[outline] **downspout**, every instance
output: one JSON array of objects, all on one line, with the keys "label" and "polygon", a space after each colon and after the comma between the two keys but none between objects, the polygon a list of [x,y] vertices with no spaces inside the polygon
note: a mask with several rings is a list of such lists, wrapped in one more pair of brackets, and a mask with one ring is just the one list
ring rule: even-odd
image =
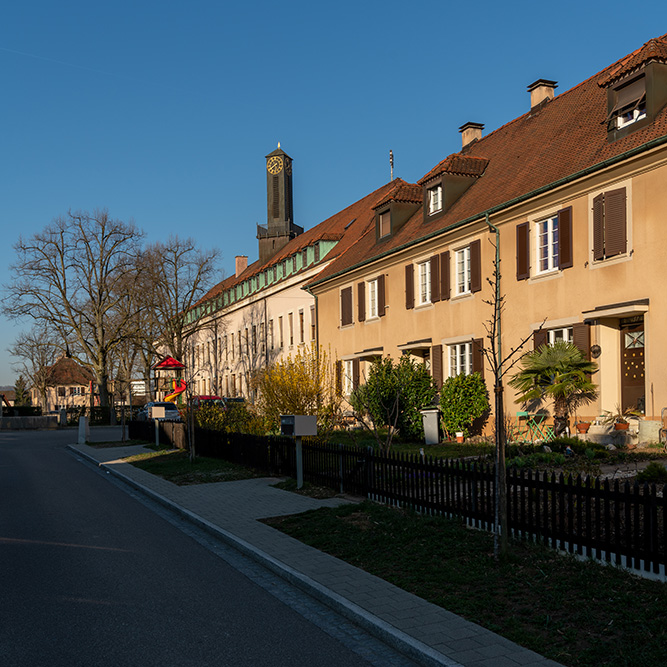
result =
[{"label": "downspout", "polygon": [[495,233],[495,242],[494,281],[495,285],[494,304],[494,327],[496,335],[495,352],[493,363],[494,378],[496,449],[495,479],[496,483],[495,518],[496,529],[494,533],[494,556],[497,560],[499,555],[506,553],[508,540],[507,502],[506,481],[504,414],[502,374],[503,359],[502,354],[501,318],[500,265],[500,230],[490,222],[488,211],[485,215],[485,220],[490,230]]}]

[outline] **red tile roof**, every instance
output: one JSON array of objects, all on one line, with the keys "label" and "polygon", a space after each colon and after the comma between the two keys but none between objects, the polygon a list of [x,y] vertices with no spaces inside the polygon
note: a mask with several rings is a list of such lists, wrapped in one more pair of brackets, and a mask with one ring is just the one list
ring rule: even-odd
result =
[{"label": "red tile roof", "polygon": [[488,164],[488,159],[480,157],[466,156],[459,154],[453,154],[444,159],[429,172],[419,181],[419,185],[423,185],[430,180],[444,173],[448,173],[458,175],[478,177],[483,174]]},{"label": "red tile roof", "polygon": [[94,380],[94,374],[88,369],[83,367],[73,359],[68,357],[61,357],[56,363],[47,369],[46,378],[46,382],[47,386],[89,385],[90,382]]},{"label": "red tile roof", "polygon": [[392,201],[400,202],[417,203],[421,204],[423,197],[422,188],[416,185],[405,183],[402,179],[398,178],[392,182],[393,186],[392,190],[373,208],[377,209]]},{"label": "red tile roof", "polygon": [[[479,219],[488,211],[500,210],[509,203],[625,153],[667,135],[667,108],[662,109],[653,122],[613,142],[608,141],[605,119],[607,115],[607,92],[601,85],[656,53],[662,54],[667,47],[667,36],[662,36],[571,89],[542,104],[477,141],[467,145],[461,152],[447,157],[420,179],[422,183],[454,165],[475,165],[479,170],[484,163],[483,175],[441,216],[432,222],[424,222],[421,208],[390,238],[377,241],[375,234],[367,233],[342,257],[325,268],[312,284],[316,284],[377,256],[405,246],[467,220]],[[471,157],[475,162],[466,162]]]},{"label": "red tile roof", "polygon": [[652,39],[636,51],[630,54],[610,68],[611,70],[607,76],[600,83],[601,86],[606,86],[622,77],[631,73],[652,61],[667,63],[667,35],[661,37]]}]

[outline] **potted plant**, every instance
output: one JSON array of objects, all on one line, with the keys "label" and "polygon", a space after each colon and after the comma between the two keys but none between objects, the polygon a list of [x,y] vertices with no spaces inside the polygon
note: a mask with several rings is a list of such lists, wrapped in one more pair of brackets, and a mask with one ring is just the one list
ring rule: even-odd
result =
[{"label": "potted plant", "polygon": [[608,425],[613,425],[615,430],[627,430],[629,426],[629,419],[640,419],[642,415],[635,407],[630,407],[623,409],[617,403],[613,411],[605,411],[602,419],[602,423]]},{"label": "potted plant", "polygon": [[589,430],[591,425],[591,421],[577,421],[576,423],[575,421],[575,426],[578,433],[582,434],[586,434]]}]

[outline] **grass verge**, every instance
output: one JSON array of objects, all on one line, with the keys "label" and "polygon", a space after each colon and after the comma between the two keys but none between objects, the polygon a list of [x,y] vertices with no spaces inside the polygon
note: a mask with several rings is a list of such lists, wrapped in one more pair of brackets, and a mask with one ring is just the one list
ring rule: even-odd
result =
[{"label": "grass verge", "polygon": [[258,473],[248,468],[219,459],[204,457],[196,457],[194,463],[190,461],[188,453],[182,450],[159,450],[128,457],[124,461],[178,485],[186,485],[227,481],[235,481],[265,476],[263,473]]},{"label": "grass verge", "polygon": [[507,558],[497,564],[492,558],[492,536],[485,532],[468,529],[456,520],[424,516],[365,502],[359,505],[322,509],[295,516],[269,519],[264,522],[306,543],[349,562],[431,602],[460,615],[556,661],[573,667],[626,666],[658,667],[667,663],[667,591],[665,584],[644,580],[613,568],[576,560],[537,545],[523,542],[513,543]]}]

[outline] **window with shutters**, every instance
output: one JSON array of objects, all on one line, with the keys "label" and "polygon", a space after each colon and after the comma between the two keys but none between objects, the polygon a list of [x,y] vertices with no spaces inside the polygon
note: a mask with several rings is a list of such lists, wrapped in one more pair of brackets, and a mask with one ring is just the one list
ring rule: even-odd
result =
[{"label": "window with shutters", "polygon": [[374,280],[368,281],[368,318],[374,318],[378,317],[378,280],[376,279]]},{"label": "window with shutters", "polygon": [[536,256],[537,272],[540,273],[550,272],[558,268],[559,243],[558,230],[558,216],[553,216],[537,222],[535,226],[536,230],[535,238],[536,242]]},{"label": "window with shutters", "polygon": [[[573,263],[572,238],[572,207],[567,207],[555,213],[544,215],[537,214],[535,221],[519,224],[516,229],[516,274],[517,280],[525,280],[533,276],[537,276],[572,267]],[[532,257],[531,254],[531,237],[532,239]]]},{"label": "window with shutters", "polygon": [[597,262],[613,257],[623,255],[627,252],[628,240],[627,207],[627,197],[626,188],[623,187],[600,193],[593,198],[592,210],[593,218],[593,259]]},{"label": "window with shutters", "polygon": [[455,254],[456,276],[456,296],[471,293],[471,261],[470,246],[457,250]]},{"label": "window with shutters", "polygon": [[353,324],[352,286],[341,289],[340,296],[341,326],[347,326]]},{"label": "window with shutters", "polygon": [[456,343],[449,346],[449,376],[452,377],[463,374],[465,375],[472,374],[473,368],[472,342]]},{"label": "window with shutters", "polygon": [[431,262],[429,261],[422,262],[417,265],[418,271],[418,281],[419,279],[418,289],[419,305],[431,304]]}]

